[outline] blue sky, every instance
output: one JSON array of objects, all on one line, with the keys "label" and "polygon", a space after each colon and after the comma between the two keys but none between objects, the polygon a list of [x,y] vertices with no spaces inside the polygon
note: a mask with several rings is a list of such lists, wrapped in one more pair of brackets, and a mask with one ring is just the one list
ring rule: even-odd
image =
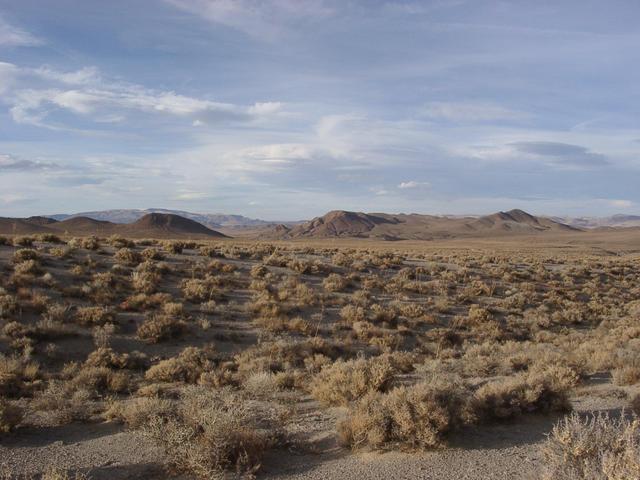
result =
[{"label": "blue sky", "polygon": [[640,1],[527,1],[449,0],[418,1],[248,0],[20,0],[0,0],[0,216],[16,216],[117,208],[167,207],[193,211],[236,213],[268,219],[305,219],[333,209],[372,211],[463,214],[522,208],[537,214],[598,215],[640,212]]}]

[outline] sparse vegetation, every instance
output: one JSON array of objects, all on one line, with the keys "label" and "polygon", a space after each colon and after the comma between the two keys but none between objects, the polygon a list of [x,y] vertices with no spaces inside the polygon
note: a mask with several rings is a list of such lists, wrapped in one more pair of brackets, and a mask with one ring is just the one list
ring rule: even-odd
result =
[{"label": "sparse vegetation", "polygon": [[[38,237],[20,246],[0,245],[6,275],[0,280],[0,420],[1,435],[17,435],[24,427],[110,420],[141,431],[163,447],[170,468],[199,478],[220,478],[233,472],[256,473],[264,451],[277,446],[304,416],[340,411],[333,433],[348,449],[411,450],[442,448],[456,429],[482,429],[534,413],[569,411],[576,395],[589,395],[593,376],[611,384],[603,392],[634,412],[640,411],[637,315],[640,311],[637,299],[640,264],[627,258],[496,254],[469,252],[430,253],[300,246],[131,240],[122,237],[61,239]],[[549,479],[601,478],[615,480],[634,478],[635,418],[619,420],[601,416],[587,422],[574,415],[556,427],[545,446]]]}]

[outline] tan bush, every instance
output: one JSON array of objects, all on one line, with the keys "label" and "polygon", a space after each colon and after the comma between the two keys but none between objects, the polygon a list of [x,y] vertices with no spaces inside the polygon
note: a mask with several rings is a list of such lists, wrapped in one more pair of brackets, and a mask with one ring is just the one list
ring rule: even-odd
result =
[{"label": "tan bush", "polygon": [[96,306],[90,307],[78,307],[75,316],[76,320],[80,325],[89,326],[104,325],[107,323],[113,323],[115,320],[115,313],[111,308]]},{"label": "tan bush", "polygon": [[339,274],[333,273],[326,277],[323,281],[323,285],[324,289],[330,292],[338,292],[344,290],[349,285],[349,281],[343,276]]},{"label": "tan bush", "polygon": [[137,329],[137,337],[150,343],[157,343],[161,341],[181,335],[186,329],[186,325],[184,321],[165,315],[149,315]]},{"label": "tan bush", "polygon": [[278,433],[274,419],[265,411],[260,411],[232,391],[225,388],[213,391],[200,387],[191,387],[182,392],[181,399],[175,406],[175,410],[170,415],[154,415],[148,420],[143,428],[143,432],[164,448],[169,463],[175,470],[193,475],[202,479],[225,478],[228,473],[234,472],[240,477],[254,474],[259,469],[261,458],[266,450],[277,443]]},{"label": "tan bush", "polygon": [[47,412],[50,416],[52,421],[59,424],[65,424],[75,421],[82,421],[87,419],[92,413],[92,407],[90,403],[93,394],[86,390],[77,388],[69,382],[57,381],[50,381],[47,385],[46,389],[37,394],[30,404],[30,407],[39,412]]},{"label": "tan bush", "polygon": [[203,278],[194,278],[183,281],[182,286],[182,290],[185,298],[190,301],[196,303],[200,303],[211,300],[219,300],[222,296],[221,292],[218,286],[218,282],[215,277],[208,275]]},{"label": "tan bush", "polygon": [[135,291],[147,294],[150,294],[155,292],[160,282],[161,276],[157,272],[143,271],[134,271],[131,275],[131,282],[133,287]]},{"label": "tan bush", "polygon": [[119,421],[125,423],[127,427],[134,429],[138,429],[148,422],[151,417],[166,417],[173,411],[173,405],[170,400],[153,397],[139,397],[121,401],[113,402],[109,407],[105,413],[105,419]]},{"label": "tan bush", "polygon": [[533,374],[525,373],[499,380],[489,382],[479,388],[474,394],[472,401],[473,410],[480,420],[503,419],[534,411],[565,411],[570,409],[570,404],[568,400],[568,387],[549,374],[542,372]]},{"label": "tan bush", "polygon": [[442,380],[428,383],[420,383],[410,387],[398,387],[387,393],[370,392],[354,405],[345,419],[338,424],[338,431],[342,443],[353,448],[368,446],[374,448],[384,448],[393,444],[402,447],[426,449],[441,446],[447,433],[456,426],[472,420],[465,400],[468,394],[466,388],[455,381]]},{"label": "tan bush", "polygon": [[615,419],[606,414],[598,413],[582,418],[578,414],[574,413],[555,425],[547,441],[543,445],[544,467],[543,480],[581,480],[586,479],[623,480],[639,478],[640,470],[640,422],[637,418],[629,419],[623,417]]},{"label": "tan bush", "polygon": [[163,252],[156,248],[144,248],[141,253],[140,252],[141,256],[144,260],[163,260],[164,256]]},{"label": "tan bush", "polygon": [[106,347],[99,347],[88,355],[84,365],[90,367],[105,367],[111,369],[132,369],[141,368],[145,366],[147,362],[146,354],[136,351],[129,353],[117,353],[112,348]]},{"label": "tan bush", "polygon": [[369,392],[384,391],[389,388],[397,372],[388,357],[383,356],[367,359],[361,359],[346,361],[338,361],[325,367],[313,378],[311,386],[311,393],[319,401],[327,405],[347,405],[351,402],[360,398]]},{"label": "tan bush", "polygon": [[36,260],[25,260],[14,265],[14,272],[18,275],[36,275],[42,272],[42,270],[39,264]]},{"label": "tan bush", "polygon": [[140,253],[130,248],[121,248],[115,252],[114,256],[115,260],[121,263],[126,265],[133,266],[138,265],[142,260]]},{"label": "tan bush", "polygon": [[29,360],[24,358],[8,357],[0,354],[0,396],[9,397],[20,397],[28,391],[28,384],[39,378],[40,374],[38,364]]},{"label": "tan bush", "polygon": [[178,356],[161,361],[147,370],[145,377],[148,380],[156,382],[177,382],[196,383],[202,374],[214,368],[215,353],[212,347],[204,348],[186,347]]}]

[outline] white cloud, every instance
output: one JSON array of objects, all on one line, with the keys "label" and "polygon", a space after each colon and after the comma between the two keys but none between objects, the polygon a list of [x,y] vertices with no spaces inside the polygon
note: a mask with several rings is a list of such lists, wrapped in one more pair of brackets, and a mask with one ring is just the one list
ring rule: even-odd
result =
[{"label": "white cloud", "polygon": [[427,182],[405,181],[407,182],[401,182],[398,186],[398,188],[403,189],[415,189],[420,188],[427,187],[431,186],[429,182],[428,182]]},{"label": "white cloud", "polygon": [[204,192],[189,191],[185,191],[180,193],[173,197],[174,200],[185,201],[197,200],[209,198],[212,196],[208,193]]},{"label": "white cloud", "polygon": [[23,46],[36,46],[42,44],[42,41],[38,39],[31,34],[15,26],[9,24],[0,16],[0,46],[16,47]]},{"label": "white cloud", "polygon": [[438,119],[442,119],[450,121],[475,122],[498,120],[515,120],[525,118],[526,114],[491,103],[474,103],[452,102],[433,102],[428,104],[422,109],[421,114],[429,118]]},{"label": "white cloud", "polygon": [[85,67],[75,71],[67,72],[61,72],[53,69],[47,66],[44,66],[30,70],[33,74],[45,79],[57,81],[67,84],[76,85],[83,85],[91,83],[97,83],[100,79],[100,74],[97,67]]},{"label": "white cloud", "polygon": [[0,62],[0,94],[1,94],[8,90],[14,84],[16,76],[20,70],[14,65],[9,63]]},{"label": "white cloud", "polygon": [[[149,114],[191,118],[193,125],[198,126],[225,121],[235,121],[248,122],[277,115],[284,106],[279,102],[260,102],[250,105],[237,105],[182,95],[172,91],[159,91],[145,88],[139,85],[104,81],[95,67],[86,67],[72,72],[60,72],[47,67],[35,69],[22,69],[9,63],[0,63],[0,80],[8,79],[1,84],[6,85],[3,97],[6,102],[12,105],[10,111],[13,119],[18,123],[47,126],[45,120],[58,110],[65,110],[74,114],[84,116],[93,116],[93,120],[99,123],[117,123],[123,120],[127,111]],[[14,80],[20,77],[24,79],[35,78],[48,81],[50,88],[15,88],[20,82]],[[13,88],[8,84],[11,79]]]},{"label": "white cloud", "polygon": [[608,202],[612,207],[621,208],[629,208],[633,207],[634,203],[632,201],[621,199],[613,199]]},{"label": "white cloud", "polygon": [[323,156],[323,152],[312,146],[304,144],[271,144],[266,145],[241,149],[237,151],[233,151],[224,156],[232,162],[229,163],[238,169],[246,169],[250,170],[256,168],[265,169],[280,168],[308,161]]}]

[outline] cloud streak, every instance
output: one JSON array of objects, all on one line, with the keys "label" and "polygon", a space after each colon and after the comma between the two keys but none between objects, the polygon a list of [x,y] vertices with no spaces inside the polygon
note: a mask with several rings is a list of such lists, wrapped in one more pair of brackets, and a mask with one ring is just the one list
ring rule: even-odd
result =
[{"label": "cloud streak", "polygon": [[10,24],[0,16],[0,47],[29,47],[41,45],[42,41],[26,31],[20,28]]}]

